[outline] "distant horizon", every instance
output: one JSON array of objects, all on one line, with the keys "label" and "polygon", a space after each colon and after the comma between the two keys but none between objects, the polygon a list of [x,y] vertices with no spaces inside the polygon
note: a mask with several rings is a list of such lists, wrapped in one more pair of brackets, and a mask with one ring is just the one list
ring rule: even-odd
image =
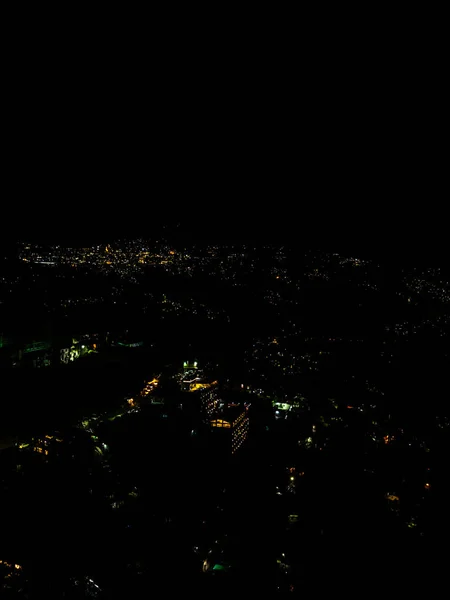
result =
[{"label": "distant horizon", "polygon": [[9,242],[4,239],[0,242],[0,248],[4,255],[11,255],[15,253],[17,246],[23,243],[30,243],[44,246],[83,247],[112,244],[121,240],[142,239],[157,242],[164,240],[175,246],[215,245],[230,246],[234,245],[275,246],[285,246],[301,254],[313,251],[337,254],[387,263],[391,261],[399,261],[406,266],[437,266],[443,268],[450,268],[448,254],[439,246],[433,246],[420,247],[416,244],[383,245],[375,246],[369,243],[363,243],[359,240],[354,242],[340,240],[333,244],[331,240],[327,244],[313,243],[308,244],[308,240],[287,238],[266,239],[262,236],[258,237],[247,238],[243,235],[233,238],[222,232],[216,232],[215,237],[200,237],[193,239],[184,231],[162,231],[155,235],[133,235],[128,233],[80,237],[70,236],[25,236]]}]

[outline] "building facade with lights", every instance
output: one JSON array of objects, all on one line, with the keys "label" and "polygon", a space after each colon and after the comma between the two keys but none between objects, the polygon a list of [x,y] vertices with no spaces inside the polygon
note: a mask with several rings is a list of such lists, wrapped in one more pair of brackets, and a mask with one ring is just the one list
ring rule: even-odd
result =
[{"label": "building facade with lights", "polygon": [[248,408],[244,406],[233,406],[225,409],[214,417],[210,422],[215,445],[227,454],[235,455],[243,445],[248,437],[249,431],[249,425]]}]

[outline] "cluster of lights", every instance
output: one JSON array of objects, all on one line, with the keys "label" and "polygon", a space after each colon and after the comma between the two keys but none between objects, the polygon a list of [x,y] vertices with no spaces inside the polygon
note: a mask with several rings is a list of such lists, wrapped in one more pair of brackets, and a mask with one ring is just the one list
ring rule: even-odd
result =
[{"label": "cluster of lights", "polygon": [[37,446],[34,450],[38,453],[43,454],[48,457],[49,453],[48,449],[45,449],[41,447]]},{"label": "cluster of lights", "polygon": [[243,412],[233,424],[232,445],[232,453],[234,454],[242,445],[248,436],[249,424],[249,420],[246,412]]},{"label": "cluster of lights", "polygon": [[[0,571],[3,571],[0,578],[4,580],[3,586],[0,580],[0,590],[13,590],[20,594],[23,590],[18,588],[19,585],[22,589],[23,581],[23,570],[22,565],[0,560]],[[0,594],[2,597],[4,596]]]},{"label": "cluster of lights", "polygon": [[[193,367],[196,368],[198,367],[198,363],[196,360],[193,364]],[[184,364],[186,365],[184,366],[189,367],[189,364],[187,363]]]},{"label": "cluster of lights", "polygon": [[231,425],[228,421],[221,419],[216,419],[212,421],[211,422],[211,426],[217,428],[226,428],[231,429]]},{"label": "cluster of lights", "polygon": [[[207,389],[202,395],[202,402],[204,409],[209,416],[213,415],[217,407],[219,401],[216,390]],[[215,383],[210,385],[214,385],[218,382],[213,382]]]},{"label": "cluster of lights", "polygon": [[[435,299],[446,303],[450,302],[449,282],[440,280],[439,283],[435,283],[428,280],[415,277],[411,281],[405,280],[404,282],[409,290],[418,293],[424,293]],[[435,276],[435,273],[428,273],[424,276]]]},{"label": "cluster of lights", "polygon": [[234,454],[242,445],[248,436],[249,424],[249,419],[246,411],[241,413],[237,419],[232,423],[223,419],[217,418],[211,421],[211,426],[214,428],[223,428],[232,430],[232,453]]},{"label": "cluster of lights", "polygon": [[[139,394],[141,398],[144,398],[148,396],[153,393],[154,389],[158,386],[159,382],[158,378],[153,378],[153,380],[147,381],[145,385],[141,392]],[[134,405],[134,401],[133,399],[133,404],[130,405]],[[130,404],[129,400],[128,403]]]},{"label": "cluster of lights", "polygon": [[62,266],[74,268],[93,268],[108,273],[113,270],[123,278],[127,278],[131,281],[136,281],[135,275],[139,273],[145,265],[154,267],[163,266],[165,270],[178,268],[179,272],[184,266],[184,263],[192,257],[188,255],[181,255],[166,246],[155,246],[144,240],[135,240],[131,242],[122,240],[117,240],[113,247],[101,245],[87,248],[65,248],[58,246],[45,249],[41,247],[29,245],[23,247],[19,255],[20,259],[26,263],[53,267]]},{"label": "cluster of lights", "polygon": [[59,443],[63,443],[63,439],[50,435],[46,435],[44,438],[36,440],[33,450],[38,453],[47,456],[49,455],[49,450],[50,442],[54,441]]},{"label": "cluster of lights", "polygon": [[15,564],[0,560],[0,565],[3,565],[8,568],[18,570],[16,571],[20,571],[22,570],[22,566],[18,564]]}]

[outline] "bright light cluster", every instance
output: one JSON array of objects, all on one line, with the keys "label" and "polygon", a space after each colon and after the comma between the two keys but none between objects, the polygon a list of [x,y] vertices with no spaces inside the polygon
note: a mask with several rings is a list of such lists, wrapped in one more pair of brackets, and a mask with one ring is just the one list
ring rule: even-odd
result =
[{"label": "bright light cluster", "polygon": [[232,453],[234,454],[242,445],[248,437],[249,425],[249,419],[246,412],[242,412],[233,424],[232,439]]}]

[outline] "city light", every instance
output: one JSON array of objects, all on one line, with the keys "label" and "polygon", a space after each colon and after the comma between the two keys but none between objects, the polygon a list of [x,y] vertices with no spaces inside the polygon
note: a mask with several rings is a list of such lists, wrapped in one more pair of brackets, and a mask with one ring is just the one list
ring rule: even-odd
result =
[{"label": "city light", "polygon": [[[413,251],[425,252],[434,229],[412,231],[421,244],[399,245],[407,260],[387,248],[383,227],[367,249],[370,218],[351,226],[364,240],[353,243],[353,256],[301,248],[313,223],[305,212],[301,226],[279,205],[281,242],[277,243],[273,218],[265,230],[250,217],[245,236],[262,242],[240,243],[241,210],[233,217],[220,190],[202,212],[194,201],[180,201],[188,210],[185,225],[159,224],[159,215],[146,220],[144,208],[126,192],[124,201],[133,219],[151,228],[151,238],[102,239],[84,248],[25,242],[7,248],[0,280],[0,365],[18,384],[4,389],[6,418],[0,413],[0,476],[5,513],[0,574],[0,592],[18,598],[39,587],[46,572],[59,596],[138,595],[140,589],[187,589],[243,592],[251,588],[255,596],[315,587],[318,571],[338,576],[337,586],[348,590],[362,561],[389,593],[394,573],[404,586],[404,569],[385,569],[388,554],[411,546],[417,575],[430,582],[429,541],[438,537],[446,523],[445,462],[442,457],[450,427],[450,413],[440,389],[445,389],[450,319],[450,287],[447,264],[425,268],[425,256],[414,266]],[[342,552],[319,552],[320,565],[308,569],[310,545],[325,548],[344,538],[370,546],[383,538],[384,550],[349,563]],[[118,544],[66,569],[51,569],[90,533],[93,540],[112,531]],[[20,547],[33,549],[46,534],[55,538],[42,555],[32,551],[21,569],[21,553],[13,541],[20,531]],[[328,246],[330,242],[323,210],[317,223]],[[144,534],[148,548],[144,552],[130,551]],[[332,228],[340,246],[345,236],[337,223]],[[32,513],[25,515],[20,498],[25,497]],[[223,228],[223,242],[209,242]],[[434,253],[429,264],[449,258]],[[167,572],[187,575],[172,582]],[[104,209],[110,212],[115,201],[104,200]],[[178,219],[177,198],[173,202],[173,219]],[[155,569],[155,555],[167,568]],[[220,217],[208,221],[215,209]],[[275,560],[264,569],[267,556]]]}]

